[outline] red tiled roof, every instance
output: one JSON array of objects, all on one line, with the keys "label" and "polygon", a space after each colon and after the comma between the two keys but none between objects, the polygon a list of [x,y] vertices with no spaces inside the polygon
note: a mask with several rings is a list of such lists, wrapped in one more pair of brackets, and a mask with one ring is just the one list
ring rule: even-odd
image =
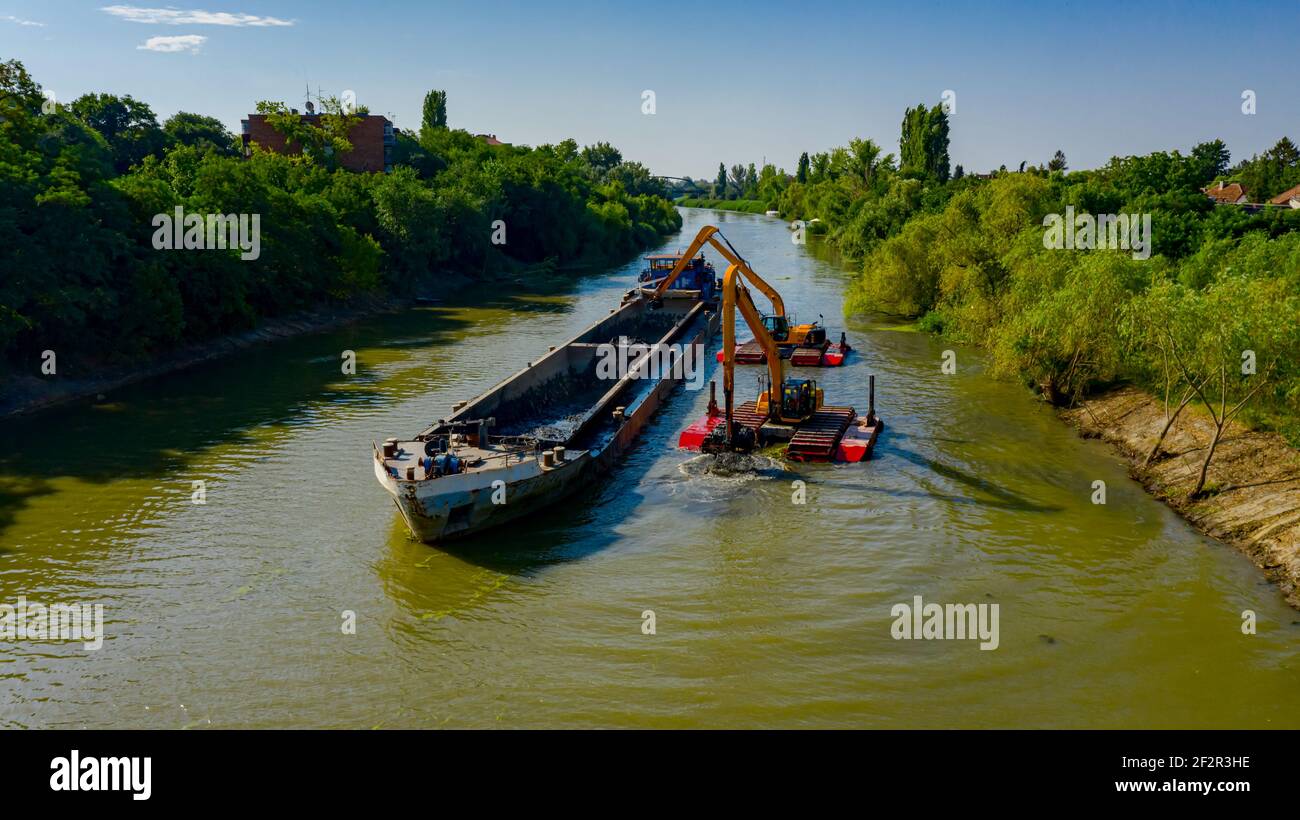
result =
[{"label": "red tiled roof", "polygon": [[1294,198],[1300,199],[1300,184],[1290,189],[1269,200],[1270,204],[1279,205],[1286,205]]},{"label": "red tiled roof", "polygon": [[1217,202],[1224,203],[1235,203],[1243,197],[1245,193],[1243,187],[1238,183],[1232,183],[1230,184],[1216,186],[1204,189],[1204,193]]}]

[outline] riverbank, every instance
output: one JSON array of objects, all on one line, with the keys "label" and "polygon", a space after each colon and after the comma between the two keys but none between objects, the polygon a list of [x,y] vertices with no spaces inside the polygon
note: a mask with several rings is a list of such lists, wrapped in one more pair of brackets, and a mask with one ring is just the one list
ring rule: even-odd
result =
[{"label": "riverbank", "polygon": [[1140,465],[1165,422],[1163,402],[1134,387],[1122,387],[1106,392],[1060,414],[1085,436],[1099,438],[1116,448],[1130,464],[1130,474],[1199,530],[1244,552],[1281,590],[1292,607],[1300,609],[1300,454],[1278,434],[1253,431],[1234,424],[1228,436],[1219,444],[1207,478],[1208,495],[1197,500],[1188,499],[1214,426],[1201,410],[1190,406],[1182,413],[1167,436],[1156,459],[1144,470]]},{"label": "riverbank", "polygon": [[346,307],[323,308],[266,321],[255,328],[238,334],[207,340],[168,352],[141,364],[112,366],[98,370],[96,375],[79,377],[59,374],[49,376],[9,374],[0,390],[0,418],[18,416],[109,393],[128,385],[177,372],[265,343],[307,334],[330,330],[379,313],[396,311],[410,304],[411,300],[388,297],[370,297],[355,300]]},{"label": "riverbank", "polygon": [[[332,330],[377,314],[395,312],[430,299],[436,301],[457,296],[477,285],[496,283],[507,287],[524,285],[525,276],[546,281],[613,263],[619,258],[585,257],[564,265],[543,264],[502,270],[484,279],[473,279],[463,275],[446,272],[440,273],[437,282],[437,297],[422,296],[415,298],[375,295],[353,297],[347,305],[330,305],[264,321],[255,328],[239,333],[207,340],[163,353],[143,362],[115,365],[101,368],[58,360],[60,373],[52,377],[38,374],[0,373],[0,418],[19,416],[106,394],[129,385],[188,369],[264,343]],[[95,370],[96,375],[79,377],[66,374],[79,369]]]},{"label": "riverbank", "polygon": [[760,215],[765,214],[769,207],[766,202],[759,200],[730,200],[684,197],[674,201],[676,205],[683,207],[700,208],[716,210],[735,211]]},{"label": "riverbank", "polygon": [[[605,318],[643,266],[632,259],[549,287],[487,286],[494,298],[448,297],[436,308],[385,313],[344,328],[268,344],[88,402],[0,423],[0,600],[89,601],[105,605],[105,650],[91,654],[69,643],[10,647],[0,693],[0,727],[216,728],[585,726],[628,729],[696,725],[809,728],[1174,727],[1300,728],[1293,697],[1300,644],[1296,613],[1242,556],[1203,536],[1128,480],[1118,460],[1030,399],[1021,384],[966,365],[947,375],[935,364],[950,342],[846,317],[839,321],[863,354],[816,374],[827,396],[857,402],[876,374],[878,408],[889,424],[870,463],[842,469],[766,466],[745,476],[717,476],[675,447],[676,433],[704,413],[708,390],[675,394],[608,482],[584,498],[460,547],[441,549],[416,542],[369,470],[370,442],[423,429],[457,402],[482,392],[579,328]],[[782,220],[685,209],[683,230],[654,249],[671,252],[702,227],[725,219],[725,235],[760,272],[771,271],[801,315],[838,317],[847,270],[791,241]],[[891,608],[920,594],[928,601],[997,601],[1004,615],[996,653],[962,642],[894,641]],[[817,539],[751,538],[744,534],[789,532],[793,478],[805,479]],[[1111,483],[1110,508],[1091,505],[1089,483],[1100,477]],[[1260,634],[1244,639],[1235,616],[1247,607],[1259,614]],[[357,635],[339,635],[337,613],[346,607],[358,616]],[[339,374],[339,352],[358,351],[357,376]],[[640,632],[647,608],[658,617],[658,638]],[[708,679],[723,696],[701,700],[700,681]],[[339,697],[339,680],[369,697]],[[521,704],[518,681],[537,682]],[[202,479],[207,503],[191,503]],[[654,666],[644,687],[628,683]]]}]

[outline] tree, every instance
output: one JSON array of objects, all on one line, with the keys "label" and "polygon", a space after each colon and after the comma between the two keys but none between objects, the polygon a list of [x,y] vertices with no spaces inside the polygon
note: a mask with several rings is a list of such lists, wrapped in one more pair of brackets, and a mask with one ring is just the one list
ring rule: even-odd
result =
[{"label": "tree", "polygon": [[402,129],[394,128],[394,143],[391,155],[392,165],[406,165],[412,167],[422,179],[431,179],[447,167],[447,163],[442,157],[427,150],[413,134]]},{"label": "tree", "polygon": [[865,185],[871,186],[874,180],[875,171],[880,162],[882,148],[870,139],[855,139],[850,141],[849,149],[853,157],[856,169],[861,176]]},{"label": "tree", "polygon": [[927,172],[941,183],[947,182],[950,176],[949,137],[950,126],[947,112],[941,104],[935,104],[927,115],[927,154],[929,161]]},{"label": "tree", "polygon": [[1154,333],[1160,334],[1181,385],[1200,401],[1215,427],[1189,497],[1196,498],[1203,494],[1210,464],[1231,423],[1272,382],[1280,367],[1300,352],[1300,328],[1293,320],[1300,312],[1300,299],[1284,280],[1231,272],[1202,291],[1171,285],[1154,286],[1146,305]]},{"label": "tree", "polygon": [[[233,155],[230,136],[214,118],[182,112],[159,128],[150,110],[132,99],[90,94],[75,105],[52,107],[19,62],[0,62],[0,393],[13,366],[29,371],[41,350],[53,349],[76,370],[135,360],[173,347],[252,327],[259,319],[349,299],[368,290],[405,295],[439,285],[443,272],[482,277],[491,267],[513,273],[541,260],[615,259],[681,228],[681,217],[668,201],[652,193],[659,184],[642,165],[627,163],[607,144],[595,152],[611,162],[613,181],[597,185],[572,139],[555,146],[490,148],[464,131],[437,127],[397,135],[392,174],[353,174],[333,168],[358,117],[343,111],[337,100],[323,100],[321,117],[298,115],[280,102],[258,104],[274,130],[268,140],[301,148],[302,156],[257,149],[247,159]],[[193,216],[208,212],[260,215],[260,256],[241,261],[239,248],[217,248],[211,253],[159,253],[149,222],[180,205]],[[498,217],[510,225],[510,243],[493,247],[489,225]],[[151,154],[141,150],[152,138],[160,148]]]},{"label": "tree", "polygon": [[1233,178],[1240,182],[1254,201],[1263,201],[1300,183],[1300,151],[1289,138],[1283,137],[1271,148],[1263,154],[1241,163],[1233,171]]},{"label": "tree", "polygon": [[779,171],[773,164],[769,163],[763,166],[758,175],[757,184],[757,198],[767,203],[769,207],[775,208],[781,194],[787,184],[787,178],[783,170]]},{"label": "tree", "polygon": [[830,163],[830,155],[826,152],[819,152],[811,156],[811,170],[810,179],[814,182],[820,182],[828,178]]},{"label": "tree", "polygon": [[957,164],[954,171],[953,176],[953,180],[959,180],[963,178],[965,174],[963,166],[961,164]]},{"label": "tree", "polygon": [[1066,272],[1062,283],[1032,302],[1009,320],[994,356],[1000,369],[1026,374],[1052,403],[1061,404],[1079,399],[1093,383],[1110,381],[1118,374],[1122,361],[1122,346],[1114,331],[1139,279],[1141,263],[1116,254],[1094,253],[1083,257],[1080,262]]},{"label": "tree", "polygon": [[[1126,307],[1120,331],[1130,347],[1147,355],[1152,371],[1158,367],[1157,379],[1162,387],[1165,422],[1140,465],[1145,470],[1159,453],[1164,440],[1180,415],[1196,396],[1195,386],[1184,383],[1182,373],[1175,365],[1171,343],[1173,339],[1169,329],[1175,325],[1175,315],[1178,305],[1179,291],[1174,282],[1163,280],[1155,284]],[[1181,395],[1171,410],[1171,401],[1175,393],[1181,390]]]},{"label": "tree", "polygon": [[728,196],[729,199],[738,199],[743,198],[746,189],[748,185],[748,173],[746,167],[741,164],[736,164],[731,167],[728,181],[730,193],[734,193],[734,196]]},{"label": "tree", "polygon": [[435,89],[428,92],[424,98],[422,116],[422,127],[428,129],[447,129],[447,95],[445,91]]},{"label": "tree", "polygon": [[661,180],[651,175],[649,169],[640,163],[625,161],[616,166],[607,173],[607,181],[616,181],[623,185],[624,189],[629,195],[636,196],[646,195],[664,197],[668,194]]},{"label": "tree", "polygon": [[1288,137],[1284,136],[1273,146],[1268,153],[1269,157],[1284,166],[1295,166],[1300,160],[1300,151]]},{"label": "tree", "polygon": [[146,104],[131,97],[92,93],[81,96],[68,106],[72,113],[105,138],[112,152],[114,169],[119,173],[123,173],[149,155],[161,155],[168,139],[159,125],[152,109]]},{"label": "tree", "polygon": [[604,181],[610,170],[622,163],[623,159],[621,153],[608,142],[597,142],[596,144],[584,147],[581,153],[581,157],[594,175],[596,179]]},{"label": "tree", "polygon": [[1063,171],[1067,170],[1067,163],[1065,154],[1059,148],[1048,163],[1047,168],[1050,171]]},{"label": "tree", "polygon": [[1198,166],[1200,182],[1206,184],[1218,177],[1227,173],[1230,160],[1230,153],[1225,144],[1221,139],[1211,141],[1198,144],[1192,149],[1192,156]]},{"label": "tree", "polygon": [[937,103],[932,109],[923,104],[907,109],[902,122],[899,159],[900,169],[905,173],[934,179],[942,183],[947,181],[950,175],[949,154],[949,123],[947,114],[942,105]]},{"label": "tree", "polygon": [[719,199],[725,199],[727,190],[727,172],[724,163],[719,162],[718,173],[713,185],[714,189],[713,196]]},{"label": "tree", "polygon": [[309,119],[291,110],[283,102],[259,101],[256,106],[257,112],[266,116],[266,122],[272,129],[285,138],[285,146],[298,146],[304,155],[313,162],[328,167],[336,167],[339,157],[351,151],[353,146],[348,138],[353,127],[362,120],[358,114],[345,112],[341,101],[335,97],[321,98],[321,112],[318,118]]},{"label": "tree", "polygon": [[803,152],[799,158],[796,176],[796,181],[802,184],[806,184],[809,178],[810,164],[809,156],[807,152]]},{"label": "tree", "polygon": [[178,112],[163,123],[163,130],[174,143],[187,146],[193,146],[215,151],[221,155],[232,156],[238,154],[236,137],[227,131],[223,123],[216,118],[188,112]]}]

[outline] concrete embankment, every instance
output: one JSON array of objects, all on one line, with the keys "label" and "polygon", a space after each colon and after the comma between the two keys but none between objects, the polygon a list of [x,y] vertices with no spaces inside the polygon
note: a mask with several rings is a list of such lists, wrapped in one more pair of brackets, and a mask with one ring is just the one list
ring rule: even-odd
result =
[{"label": "concrete embankment", "polygon": [[1300,453],[1277,434],[1252,431],[1235,424],[1217,449],[1207,475],[1206,492],[1201,498],[1189,499],[1213,432],[1213,423],[1201,409],[1191,405],[1185,409],[1167,435],[1159,453],[1145,469],[1141,465],[1166,421],[1163,402],[1135,387],[1119,387],[1061,413],[1086,436],[1099,438],[1115,447],[1129,462],[1132,476],[1201,531],[1242,551],[1280,588],[1290,604],[1300,610]]}]

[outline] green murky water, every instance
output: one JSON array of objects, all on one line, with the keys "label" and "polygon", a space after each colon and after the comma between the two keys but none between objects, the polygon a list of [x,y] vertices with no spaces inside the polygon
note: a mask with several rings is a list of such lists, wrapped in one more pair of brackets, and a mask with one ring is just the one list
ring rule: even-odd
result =
[{"label": "green murky water", "polygon": [[[1299,726],[1300,617],[1241,555],[1198,534],[1138,488],[1101,444],[1079,439],[1019,387],[986,379],[976,352],[958,349],[959,373],[940,373],[941,341],[841,317],[843,269],[794,244],[779,220],[690,210],[681,244],[712,219],[805,320],[824,313],[833,332],[846,328],[859,351],[844,369],[817,372],[831,402],[865,406],[867,373],[878,374],[878,409],[888,425],[873,462],[858,466],[773,465],[738,476],[713,476],[673,447],[677,432],[703,411],[708,393],[679,393],[646,432],[638,448],[595,494],[449,551],[409,541],[395,509],[370,472],[370,441],[414,432],[607,311],[640,267],[635,262],[556,292],[500,293],[372,320],[341,331],[284,342],[108,396],[104,402],[4,423],[0,438],[0,600],[103,603],[107,636],[97,653],[75,644],[0,642],[0,725],[11,727],[350,727],[615,726],[942,727]],[[932,603],[998,603],[1001,646],[984,652],[972,641],[894,641],[890,608],[917,595]],[[340,353],[357,351],[358,375],[340,375]],[[1107,505],[1091,504],[1093,481],[1108,482]],[[1258,635],[1240,633],[1245,609],[1258,614]],[[756,371],[748,368],[736,380],[741,394],[753,391]],[[207,504],[190,504],[194,480],[206,481]],[[356,635],[341,634],[342,611],[356,612]],[[795,479],[807,483],[807,504],[790,503]],[[657,635],[641,633],[646,609],[655,611]]]}]

